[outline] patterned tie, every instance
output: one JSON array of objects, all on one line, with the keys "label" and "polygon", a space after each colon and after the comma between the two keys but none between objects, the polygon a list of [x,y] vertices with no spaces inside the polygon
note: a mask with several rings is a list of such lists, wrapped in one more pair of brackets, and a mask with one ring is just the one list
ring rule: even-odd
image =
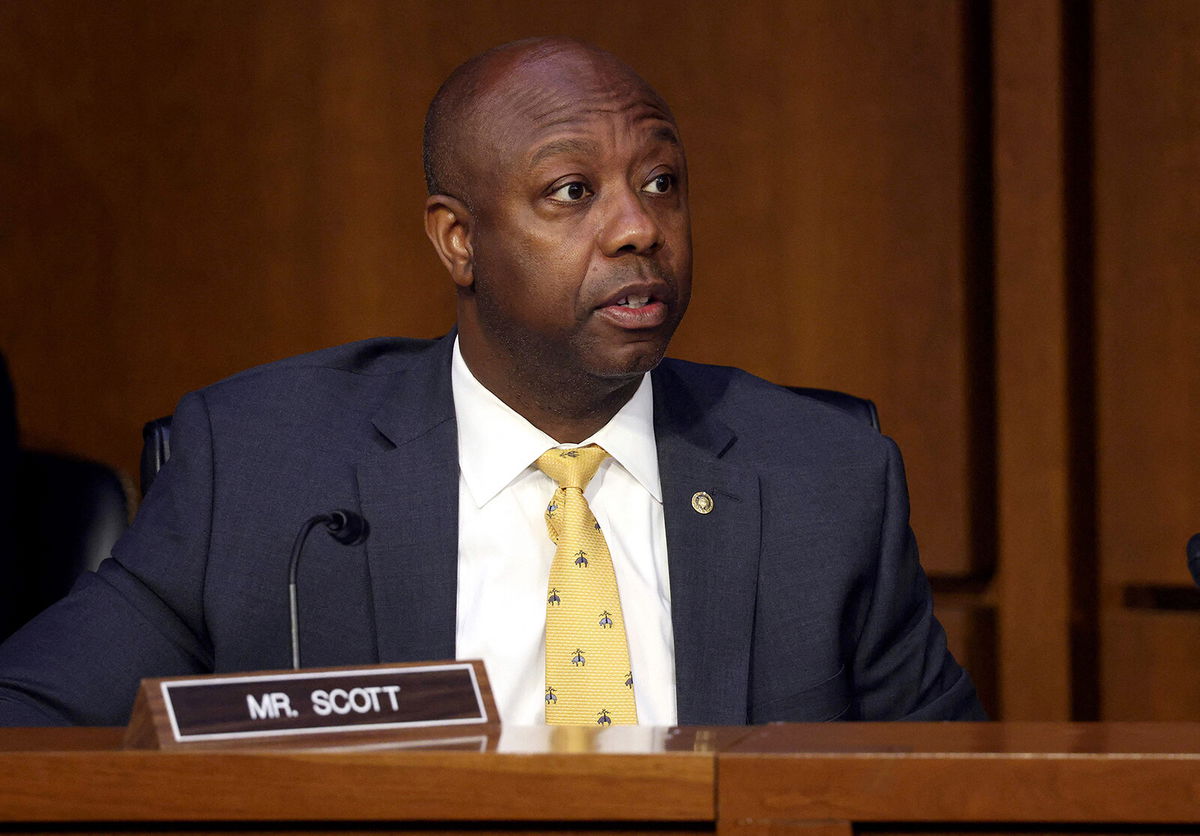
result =
[{"label": "patterned tie", "polygon": [[608,453],[597,445],[572,449],[550,449],[538,459],[536,466],[559,484],[545,512],[548,534],[557,546],[549,577],[546,626],[546,723],[551,724],[637,724],[637,719],[626,634],[612,559],[603,535],[583,493]]}]

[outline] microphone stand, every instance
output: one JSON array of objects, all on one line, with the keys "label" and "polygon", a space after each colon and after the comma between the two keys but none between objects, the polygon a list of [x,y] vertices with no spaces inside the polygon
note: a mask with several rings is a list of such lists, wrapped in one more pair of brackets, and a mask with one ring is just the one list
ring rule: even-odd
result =
[{"label": "microphone stand", "polygon": [[324,524],[332,537],[344,545],[357,545],[365,540],[368,532],[366,521],[355,512],[339,509],[326,514],[319,514],[309,518],[300,527],[291,552],[288,573],[289,606],[292,664],[293,670],[299,670],[301,666],[299,631],[299,622],[297,588],[297,577],[300,558],[305,543],[311,530],[318,525]]}]

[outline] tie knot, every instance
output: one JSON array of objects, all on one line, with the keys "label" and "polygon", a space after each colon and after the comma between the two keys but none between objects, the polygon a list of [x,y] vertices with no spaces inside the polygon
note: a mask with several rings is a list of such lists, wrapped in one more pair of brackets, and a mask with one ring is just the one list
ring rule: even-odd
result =
[{"label": "tie knot", "polygon": [[595,444],[585,447],[566,449],[553,448],[542,454],[536,462],[536,466],[557,483],[562,488],[578,488],[581,492],[585,490],[602,462],[609,454],[602,448]]}]

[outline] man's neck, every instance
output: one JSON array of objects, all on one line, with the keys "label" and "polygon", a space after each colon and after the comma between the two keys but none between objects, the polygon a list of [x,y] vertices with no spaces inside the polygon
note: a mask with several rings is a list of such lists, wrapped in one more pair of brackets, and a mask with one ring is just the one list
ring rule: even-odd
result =
[{"label": "man's neck", "polygon": [[460,350],[468,369],[477,381],[524,419],[560,444],[579,443],[593,435],[607,424],[636,393],[641,382],[641,375],[622,380],[609,380],[593,378],[554,379],[545,373],[528,380],[518,364],[511,364],[507,372],[498,372],[492,364],[474,363],[460,336]]},{"label": "man's neck", "polygon": [[607,425],[636,392],[640,383],[640,377],[628,382],[598,398],[576,398],[569,402],[557,395],[553,403],[545,403],[535,396],[522,392],[514,392],[507,395],[492,391],[504,402],[533,425],[560,444],[580,443]]}]

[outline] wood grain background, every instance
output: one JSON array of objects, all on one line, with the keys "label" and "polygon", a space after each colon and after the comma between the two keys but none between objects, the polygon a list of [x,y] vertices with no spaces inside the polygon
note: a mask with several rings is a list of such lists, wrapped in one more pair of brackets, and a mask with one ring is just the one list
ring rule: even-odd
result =
[{"label": "wood grain background", "polygon": [[13,368],[25,445],[74,452],[135,472],[143,421],[170,412],[182,393],[262,361],[378,334],[438,336],[453,324],[452,288],[422,233],[419,144],[424,108],[442,78],[467,56],[496,43],[539,33],[573,34],[610,49],[634,66],[673,103],[689,151],[697,263],[693,306],[671,349],[674,356],[740,366],[780,382],[838,388],[875,399],[908,464],[915,527],[955,648],[971,667],[992,710],[1010,719],[1183,718],[1200,714],[1200,613],[1129,605],[1128,588],[1184,587],[1183,543],[1200,525],[1200,375],[1196,335],[1200,296],[1200,3],[909,0],[689,2],[479,0],[458,5],[372,0],[274,0],[75,3],[63,0],[11,0],[0,5],[0,346]]}]

